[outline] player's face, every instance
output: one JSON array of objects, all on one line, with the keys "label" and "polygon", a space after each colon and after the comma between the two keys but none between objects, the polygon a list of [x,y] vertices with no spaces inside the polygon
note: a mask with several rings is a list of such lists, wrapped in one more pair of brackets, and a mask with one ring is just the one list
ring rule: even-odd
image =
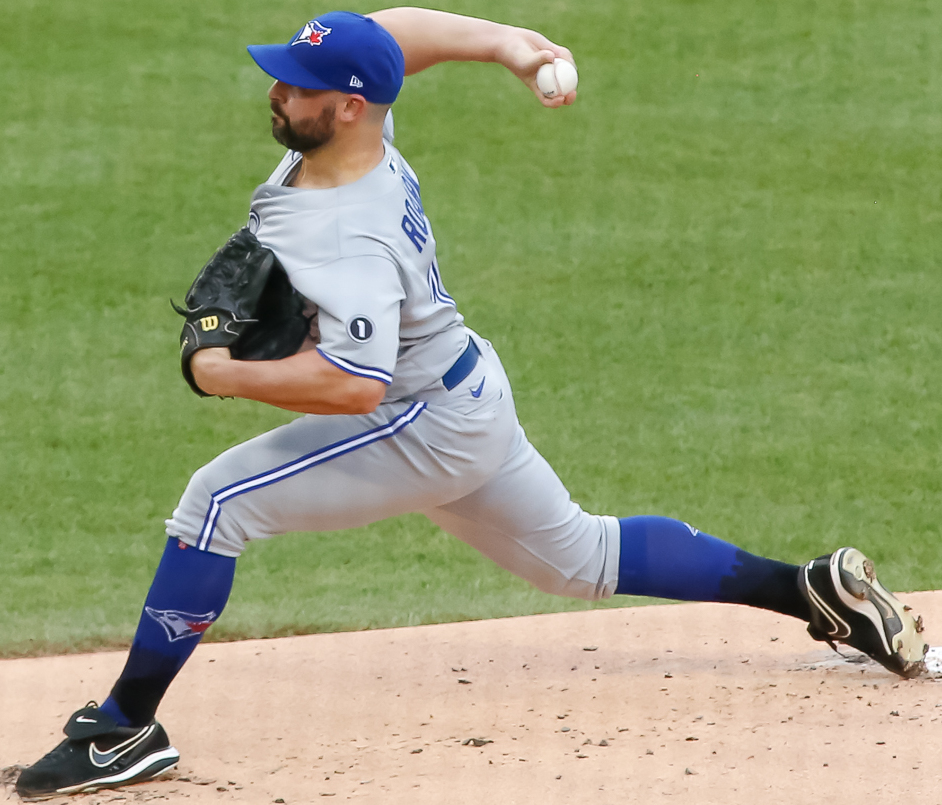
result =
[{"label": "player's face", "polygon": [[272,112],[272,134],[277,141],[288,149],[304,153],[318,149],[331,141],[335,132],[335,109],[332,96],[336,94],[330,91],[312,90],[291,86],[277,80],[268,93]]}]

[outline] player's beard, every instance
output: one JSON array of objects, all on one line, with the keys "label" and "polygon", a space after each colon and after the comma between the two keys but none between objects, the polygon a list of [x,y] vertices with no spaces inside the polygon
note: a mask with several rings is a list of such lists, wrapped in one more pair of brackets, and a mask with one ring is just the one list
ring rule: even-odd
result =
[{"label": "player's beard", "polygon": [[335,134],[335,110],[333,106],[325,107],[318,117],[313,119],[307,118],[297,121],[294,125],[285,117],[273,108],[272,127],[272,134],[275,140],[290,150],[302,153],[313,151],[329,143]]}]

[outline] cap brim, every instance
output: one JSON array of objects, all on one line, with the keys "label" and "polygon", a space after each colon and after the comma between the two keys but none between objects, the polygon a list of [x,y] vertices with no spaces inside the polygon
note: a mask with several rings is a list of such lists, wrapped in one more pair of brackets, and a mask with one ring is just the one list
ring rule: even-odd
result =
[{"label": "cap brim", "polygon": [[293,57],[290,52],[291,45],[279,44],[271,45],[251,45],[247,47],[249,53],[260,68],[270,76],[286,84],[309,89],[324,90],[333,89],[328,84],[318,78],[300,65]]}]

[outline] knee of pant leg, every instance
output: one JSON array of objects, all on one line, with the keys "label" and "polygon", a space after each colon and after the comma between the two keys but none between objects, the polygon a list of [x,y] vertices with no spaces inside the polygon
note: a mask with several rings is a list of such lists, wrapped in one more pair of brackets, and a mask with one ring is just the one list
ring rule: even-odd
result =
[{"label": "knee of pant leg", "polygon": [[[204,549],[206,553],[210,553],[229,558],[239,558],[245,547],[244,543],[234,546],[224,539],[214,540],[208,547]],[[172,533],[171,526],[166,527],[166,533],[168,537],[177,539],[182,543],[197,549],[197,541],[193,539]],[[168,525],[173,521],[167,520]]]},{"label": "knee of pant leg", "polygon": [[565,549],[540,563],[531,579],[538,588],[551,594],[590,601],[602,600],[612,596],[617,588],[619,552],[618,548],[619,526],[617,519],[610,517],[583,516],[583,523],[593,522],[599,524],[584,529],[568,542],[569,551]]},{"label": "knee of pant leg", "polygon": [[192,476],[171,518],[166,520],[166,533],[198,549],[225,556],[238,557],[244,549],[246,540],[241,530],[231,517],[226,514],[210,478],[211,473],[208,465],[196,471]]},{"label": "knee of pant leg", "polygon": [[600,600],[611,596],[612,590],[607,589],[611,586],[597,579],[593,580],[584,578],[579,575],[572,577],[565,575],[554,568],[547,568],[537,577],[531,578],[531,582],[541,591],[553,595],[590,601]]}]

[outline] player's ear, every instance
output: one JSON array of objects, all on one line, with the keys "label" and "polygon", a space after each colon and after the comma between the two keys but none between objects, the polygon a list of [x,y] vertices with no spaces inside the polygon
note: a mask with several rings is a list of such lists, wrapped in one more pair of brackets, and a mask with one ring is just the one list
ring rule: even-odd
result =
[{"label": "player's ear", "polygon": [[355,94],[343,95],[343,103],[339,105],[336,115],[338,120],[345,123],[353,123],[367,116],[369,105],[363,96]]}]

